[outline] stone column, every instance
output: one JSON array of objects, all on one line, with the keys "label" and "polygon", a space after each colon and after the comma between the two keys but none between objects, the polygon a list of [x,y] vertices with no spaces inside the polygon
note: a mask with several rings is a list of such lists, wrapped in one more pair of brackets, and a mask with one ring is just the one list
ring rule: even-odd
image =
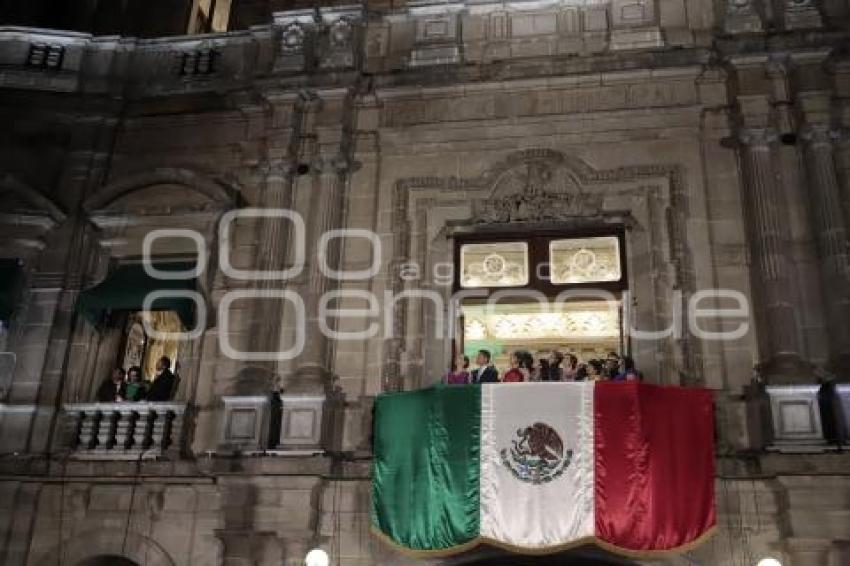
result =
[{"label": "stone column", "polygon": [[826,318],[830,347],[830,369],[846,377],[850,371],[850,286],[850,255],[848,251],[848,235],[842,207],[841,194],[835,162],[833,142],[838,138],[826,123],[807,123],[802,135],[805,145],[805,164],[808,176],[813,235],[818,247],[821,282],[826,308]]},{"label": "stone column", "polygon": [[[289,239],[289,221],[283,218],[258,218],[256,270],[263,272],[283,271],[287,262],[287,250]],[[252,313],[251,334],[252,349],[261,352],[273,352],[278,350],[283,309],[281,301],[276,299],[256,299]],[[269,211],[277,209],[290,210],[292,206],[292,187],[289,161],[282,159],[270,159],[260,166],[264,176],[262,194],[257,208]],[[255,282],[257,290],[267,291],[281,288],[285,283],[276,279],[265,279]],[[275,362],[271,361],[260,364],[270,371],[275,372]]]},{"label": "stone column", "polygon": [[[287,391],[298,390],[317,391],[316,384],[324,384],[329,375],[329,341],[319,326],[319,304],[322,296],[336,284],[321,268],[320,253],[320,238],[329,231],[340,228],[343,209],[343,192],[349,167],[347,158],[340,155],[329,156],[325,155],[313,161],[315,195],[311,207],[312,213],[307,222],[307,247],[308,266],[304,288],[304,300],[306,311],[305,346],[299,358],[295,375],[287,384]],[[326,265],[332,269],[338,269],[339,262],[340,238],[333,238],[325,248]]]},{"label": "stone column", "polygon": [[763,314],[760,331],[764,333],[759,368],[760,373],[772,383],[798,381],[809,369],[802,360],[798,343],[793,280],[786,233],[786,223],[782,216],[779,185],[773,163],[773,145],[776,141],[776,134],[767,127],[742,129],[740,134],[744,179],[744,202],[752,254],[752,271],[754,283],[754,295],[760,304],[756,311]]}]

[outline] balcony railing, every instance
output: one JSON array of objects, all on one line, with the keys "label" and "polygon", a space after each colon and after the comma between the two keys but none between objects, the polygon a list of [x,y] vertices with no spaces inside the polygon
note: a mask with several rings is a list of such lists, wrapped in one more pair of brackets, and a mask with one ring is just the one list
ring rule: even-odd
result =
[{"label": "balcony railing", "polygon": [[183,452],[186,405],[182,403],[144,403],[101,403],[67,404],[64,408],[73,431],[72,444],[75,458],[82,459],[135,460],[167,457],[176,458]]}]

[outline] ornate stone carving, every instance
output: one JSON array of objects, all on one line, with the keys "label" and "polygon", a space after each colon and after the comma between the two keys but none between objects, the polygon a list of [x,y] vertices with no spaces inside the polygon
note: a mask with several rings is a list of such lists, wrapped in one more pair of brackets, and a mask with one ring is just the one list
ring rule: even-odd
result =
[{"label": "ornate stone carving", "polygon": [[777,141],[778,137],[777,133],[773,129],[765,128],[747,128],[739,131],[739,140],[752,151],[762,150],[769,151],[769,145]]},{"label": "ornate stone carving", "polygon": [[505,172],[496,182],[492,192],[486,200],[480,204],[475,215],[475,221],[479,223],[498,223],[524,221],[554,220],[572,216],[585,216],[597,214],[601,208],[602,196],[584,194],[576,180],[563,165],[551,159],[529,157],[523,162]]},{"label": "ornate stone carving", "polygon": [[786,0],[784,8],[784,24],[786,29],[818,28],[823,25],[822,19],[819,11],[813,0]]},{"label": "ornate stone carving", "polygon": [[348,47],[351,41],[354,32],[352,20],[346,17],[341,17],[331,24],[328,30],[328,34],[330,45],[335,48]]},{"label": "ornate stone carving", "polygon": [[355,65],[360,44],[360,40],[364,15],[362,9],[357,6],[349,5],[345,6],[323,8],[319,8],[323,39],[321,43],[319,58],[321,68],[349,68]]},{"label": "ornate stone carving", "polygon": [[730,33],[736,33],[757,32],[763,29],[762,19],[755,6],[752,0],[727,0],[724,21],[724,30]]},{"label": "ornate stone carving", "polygon": [[289,24],[282,30],[281,39],[281,51],[286,54],[290,54],[298,52],[302,50],[306,33],[304,28],[300,23],[294,22]]}]

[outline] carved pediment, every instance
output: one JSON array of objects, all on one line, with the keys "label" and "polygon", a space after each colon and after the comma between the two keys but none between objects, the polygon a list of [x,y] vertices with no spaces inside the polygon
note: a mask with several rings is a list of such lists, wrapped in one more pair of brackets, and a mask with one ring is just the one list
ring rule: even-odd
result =
[{"label": "carved pediment", "polygon": [[500,223],[522,221],[557,220],[569,217],[595,215],[601,210],[603,196],[590,194],[583,190],[579,173],[571,169],[568,162],[558,158],[559,154],[525,152],[513,160],[506,169],[495,177],[489,196],[477,205],[474,219],[479,223]]},{"label": "carved pediment", "polygon": [[183,185],[175,184],[159,184],[138,189],[121,196],[97,211],[103,213],[133,214],[139,216],[165,215],[183,212],[196,212],[221,208],[220,204],[207,196]]},{"label": "carved pediment", "polygon": [[135,217],[168,215],[179,213],[229,209],[235,202],[235,195],[221,182],[184,169],[170,168],[158,168],[146,173],[129,176],[121,180],[101,188],[84,203],[84,207],[92,216],[115,215],[130,215]]}]

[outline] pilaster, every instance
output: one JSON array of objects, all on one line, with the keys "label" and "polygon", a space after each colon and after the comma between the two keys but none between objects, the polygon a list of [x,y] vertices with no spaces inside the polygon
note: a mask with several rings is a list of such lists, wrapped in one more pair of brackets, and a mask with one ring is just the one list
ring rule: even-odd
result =
[{"label": "pilaster", "polygon": [[810,198],[809,205],[812,227],[818,250],[822,289],[826,306],[826,319],[829,332],[830,354],[830,368],[842,377],[850,375],[850,327],[847,323],[850,318],[850,255],[847,247],[848,235],[842,208],[841,193],[835,161],[834,145],[839,136],[830,123],[830,95],[825,93],[805,93],[798,96],[800,108],[805,119],[802,135]]},{"label": "pilaster", "polygon": [[[744,179],[744,201],[751,243],[753,276],[757,283],[757,298],[764,318],[760,321],[763,335],[761,342],[760,373],[772,382],[804,380],[808,369],[801,357],[797,335],[796,302],[792,277],[792,268],[788,254],[788,240],[777,175],[774,165],[774,147],[778,139],[777,134],[766,119],[743,115],[744,126],[739,131]],[[768,103],[764,97],[753,97],[740,106],[745,110],[760,106],[766,112]]]}]

